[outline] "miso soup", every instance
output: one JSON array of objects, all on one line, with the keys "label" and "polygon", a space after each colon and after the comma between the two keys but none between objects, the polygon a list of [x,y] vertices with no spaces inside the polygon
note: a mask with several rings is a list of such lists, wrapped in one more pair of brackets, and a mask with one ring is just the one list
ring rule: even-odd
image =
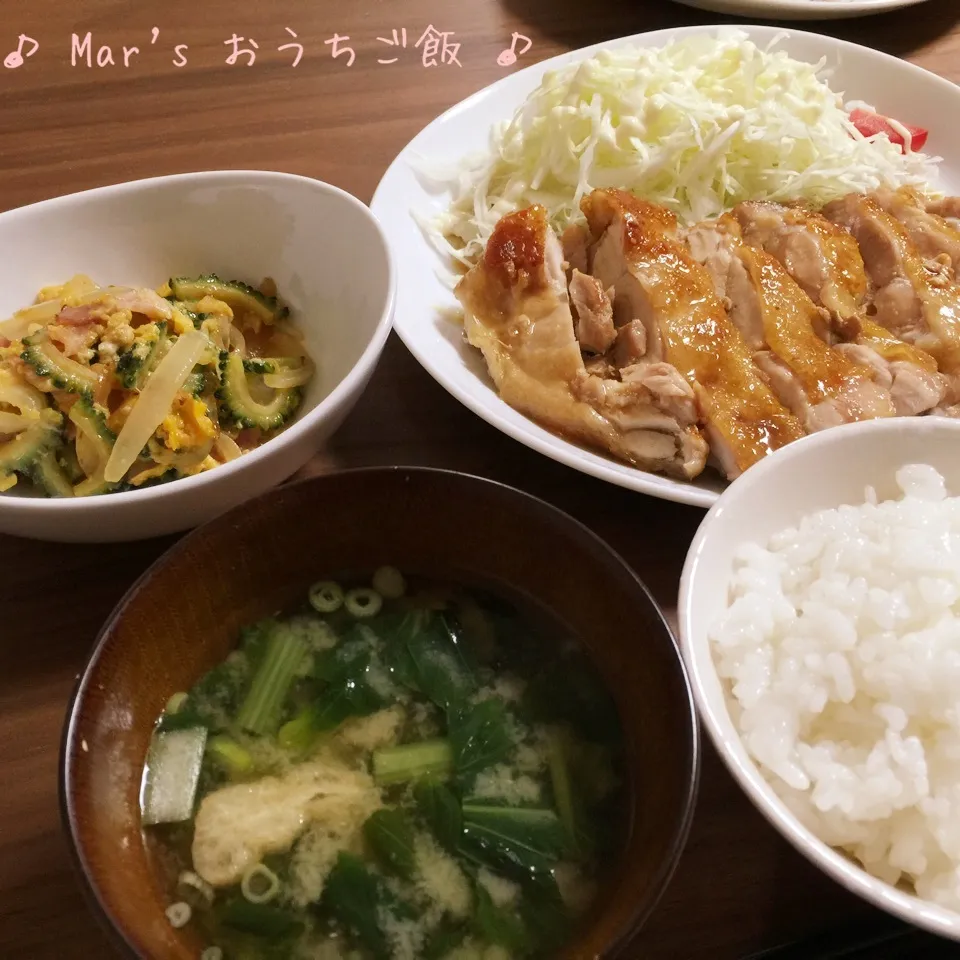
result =
[{"label": "miso soup", "polygon": [[563,629],[494,594],[451,585],[405,581],[399,570],[383,568],[368,582],[315,583],[301,607],[244,628],[236,649],[189,690],[172,697],[155,730],[143,777],[142,811],[147,840],[169,886],[171,924],[194,924],[208,944],[202,959],[313,958],[320,960],[515,960],[552,957],[572,937],[597,897],[622,837],[625,784],[618,713],[591,663]]}]

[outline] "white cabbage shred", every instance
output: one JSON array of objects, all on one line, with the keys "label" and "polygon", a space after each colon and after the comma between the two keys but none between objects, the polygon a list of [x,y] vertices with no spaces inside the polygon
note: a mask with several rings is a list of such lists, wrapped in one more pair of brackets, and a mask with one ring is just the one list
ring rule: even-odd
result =
[{"label": "white cabbage shred", "polygon": [[842,95],[830,89],[825,61],[815,64],[797,61],[775,47],[779,37],[762,50],[741,31],[730,29],[683,39],[661,47],[610,50],[548,74],[511,119],[492,129],[491,153],[464,162],[455,173],[435,171],[434,177],[453,183],[453,205],[427,226],[433,239],[463,263],[475,262],[500,217],[534,203],[543,204],[557,230],[580,218],[579,202],[593,188],[625,189],[667,207],[686,223],[716,217],[744,199],[804,200],[818,206],[847,193],[908,185],[925,188],[935,179],[938,158],[904,152],[883,133],[866,139],[851,124]]}]

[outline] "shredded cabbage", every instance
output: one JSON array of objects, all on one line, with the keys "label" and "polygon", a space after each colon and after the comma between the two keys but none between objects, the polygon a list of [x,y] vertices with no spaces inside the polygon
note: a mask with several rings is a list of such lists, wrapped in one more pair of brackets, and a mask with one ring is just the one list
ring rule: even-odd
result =
[{"label": "shredded cabbage", "polygon": [[580,218],[579,200],[593,188],[626,189],[671,209],[686,223],[716,217],[744,199],[803,200],[819,206],[846,193],[909,185],[924,189],[935,177],[938,158],[904,152],[883,133],[865,139],[851,123],[841,95],[829,89],[825,59],[814,65],[794,60],[781,50],[757,47],[743,31],[731,29],[682,39],[663,47],[609,50],[560,70],[550,72],[510,120],[494,128],[490,154],[435,177],[453,182],[453,206],[427,226],[434,239],[465,264],[475,262],[500,217],[533,203],[543,204],[557,230]]}]

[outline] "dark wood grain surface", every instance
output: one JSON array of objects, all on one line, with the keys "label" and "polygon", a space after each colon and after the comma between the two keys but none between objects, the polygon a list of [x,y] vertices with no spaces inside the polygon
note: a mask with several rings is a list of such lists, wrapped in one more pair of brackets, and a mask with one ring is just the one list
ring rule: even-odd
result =
[{"label": "dark wood grain surface", "polygon": [[[507,72],[495,60],[517,30],[533,44],[513,69],[603,39],[676,25],[717,22],[719,18],[661,0],[481,0],[452,4],[437,0],[376,0],[246,3],[140,0],[4,0],[0,20],[0,57],[16,49],[22,33],[39,45],[20,67],[0,68],[0,210],[122,180],[202,169],[263,167],[321,178],[369,200],[382,172],[405,143],[438,113]],[[0,537],[0,955],[4,960],[114,956],[79,894],[59,818],[57,788],[59,739],[69,696],[101,623],[129,585],[173,540],[165,539],[131,545],[66,547]],[[426,464],[461,469],[501,479],[548,498],[590,525],[635,565],[663,605],[672,611],[683,557],[702,513],[605,485],[546,460],[493,430],[445,395],[393,335],[369,390],[338,434],[306,470],[314,472],[365,464]],[[809,866],[759,817],[707,746],[697,815],[687,851],[658,911],[638,942],[637,956],[659,960],[732,960],[770,946],[874,913]],[[933,0],[902,12],[855,20],[804,25],[895,54],[960,81],[960,9],[950,0]],[[430,25],[459,45],[456,64],[424,66],[418,41]],[[233,34],[258,42],[256,63],[225,63]],[[71,64],[72,34],[80,45],[90,31],[92,67],[81,52]],[[330,55],[335,34],[356,57]],[[296,51],[276,49],[290,41],[304,44],[302,60],[292,67]],[[109,46],[114,65],[96,66],[98,50]],[[139,47],[124,68],[124,48]]]}]

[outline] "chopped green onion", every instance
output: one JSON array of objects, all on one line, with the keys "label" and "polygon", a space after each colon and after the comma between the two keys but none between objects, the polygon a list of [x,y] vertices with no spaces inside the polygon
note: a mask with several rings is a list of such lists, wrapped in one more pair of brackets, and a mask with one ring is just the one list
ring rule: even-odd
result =
[{"label": "chopped green onion", "polygon": [[580,797],[573,775],[570,762],[570,748],[566,732],[553,727],[547,734],[548,760],[556,810],[568,836],[569,852],[578,858],[586,854],[588,846],[586,837],[582,828],[583,819]]},{"label": "chopped green onion", "polygon": [[266,903],[275,898],[280,890],[280,882],[275,873],[260,862],[246,871],[241,882],[241,891],[245,899],[254,904],[261,904]]},{"label": "chopped green onion", "polygon": [[389,784],[415,780],[429,776],[441,777],[450,775],[453,765],[453,756],[450,744],[446,739],[436,739],[382,749],[374,752],[372,759],[374,779],[379,784]]},{"label": "chopped green onion", "polygon": [[189,904],[182,902],[177,902],[167,907],[165,913],[169,922],[174,928],[179,929],[183,927],[190,921],[192,914],[192,910]]},{"label": "chopped green onion", "polygon": [[402,574],[397,568],[390,566],[383,566],[375,571],[372,580],[372,587],[388,600],[395,600],[400,598],[406,593],[406,583]]},{"label": "chopped green onion", "polygon": [[316,732],[313,725],[314,709],[312,705],[305,708],[296,716],[284,724],[278,732],[278,742],[281,747],[295,753],[305,753],[313,744],[316,737]]},{"label": "chopped green onion", "polygon": [[188,698],[188,694],[182,691],[173,694],[169,699],[164,710],[165,713],[171,715],[178,713]]},{"label": "chopped green onion", "polygon": [[253,679],[250,689],[238,715],[238,723],[244,729],[259,735],[273,734],[279,726],[283,704],[308,649],[306,642],[296,633],[276,627],[272,631],[264,657]]},{"label": "chopped green onion", "polygon": [[208,907],[212,905],[215,895],[213,887],[193,871],[184,871],[179,875],[176,888],[177,894],[184,901],[194,908]]},{"label": "chopped green onion", "polygon": [[207,730],[203,726],[182,729],[155,733],[152,737],[144,772],[141,794],[142,824],[147,825],[188,821],[192,815],[207,737]]},{"label": "chopped green onion", "polygon": [[383,600],[381,596],[375,589],[358,588],[349,591],[345,597],[345,607],[355,618],[365,618],[375,616],[382,607]]},{"label": "chopped green onion", "polygon": [[344,592],[338,583],[331,581],[322,581],[314,584],[310,587],[308,594],[308,600],[313,609],[320,613],[333,613],[342,606],[344,601]]},{"label": "chopped green onion", "polygon": [[227,736],[219,735],[210,740],[207,748],[221,767],[232,777],[243,777],[252,771],[254,767],[253,757],[246,749]]}]

